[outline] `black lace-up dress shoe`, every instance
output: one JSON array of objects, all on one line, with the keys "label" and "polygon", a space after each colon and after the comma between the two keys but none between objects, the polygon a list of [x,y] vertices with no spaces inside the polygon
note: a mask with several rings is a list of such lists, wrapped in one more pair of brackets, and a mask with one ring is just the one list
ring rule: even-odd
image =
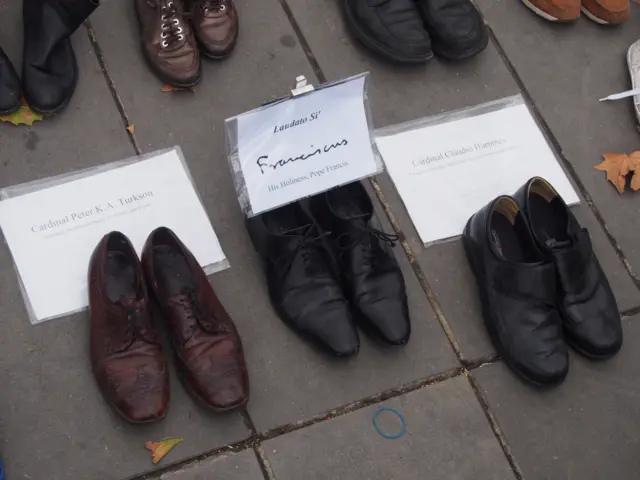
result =
[{"label": "black lace-up dress shoe", "polygon": [[346,23],[352,34],[367,48],[377,54],[391,61],[402,63],[421,63],[425,62],[433,57],[430,40],[417,8],[413,0],[344,0],[344,7]]},{"label": "black lace-up dress shoe", "polygon": [[374,212],[372,203],[366,191],[360,182],[355,182],[316,196],[310,200],[312,213],[324,230],[329,233],[344,276],[345,289],[354,308],[358,322],[366,332],[370,333],[387,344],[398,346],[406,344],[409,339],[411,330],[404,278],[390,247],[399,237],[384,233]]},{"label": "black lace-up dress shoe", "polygon": [[525,217],[514,199],[502,195],[472,216],[465,228],[463,235],[463,244],[478,286],[486,328],[496,349],[511,369],[531,383],[553,385],[563,381],[568,371],[568,351],[562,336],[561,318],[556,306],[556,277],[554,264],[543,255],[536,245]]},{"label": "black lace-up dress shoe", "polygon": [[453,60],[460,60],[472,57],[484,50],[488,44],[488,31],[479,12],[471,0],[416,0],[426,28],[430,36],[434,53],[438,56]]},{"label": "black lace-up dress shoe", "polygon": [[555,265],[559,292],[558,305],[563,322],[566,340],[577,350],[589,357],[597,359],[610,357],[618,352],[622,346],[623,336],[619,312],[614,295],[597,259],[593,251],[588,231],[581,227],[561,197],[547,181],[536,176],[515,193],[515,197],[522,207],[524,214],[528,220],[538,247]]},{"label": "black lace-up dress shoe", "polygon": [[360,343],[349,305],[343,293],[332,264],[331,256],[326,245],[326,235],[320,231],[315,221],[304,212],[298,202],[247,219],[247,227],[256,249],[264,262],[270,298],[274,308],[284,322],[294,330],[317,345],[340,357],[353,357],[358,353]]},{"label": "black lace-up dress shoe", "polygon": [[12,64],[2,49],[0,47],[0,115],[3,115],[15,112],[20,107],[21,90],[20,81]]}]

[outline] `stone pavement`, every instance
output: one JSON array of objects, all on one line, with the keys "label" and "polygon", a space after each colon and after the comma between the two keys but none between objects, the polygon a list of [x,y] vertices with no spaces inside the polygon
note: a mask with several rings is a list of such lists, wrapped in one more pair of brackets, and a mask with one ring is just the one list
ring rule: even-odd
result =
[{"label": "stone pavement", "polygon": [[[555,26],[538,19],[516,0],[478,0],[493,35],[485,53],[460,65],[436,60],[423,67],[396,67],[374,59],[347,36],[337,0],[238,0],[242,35],[235,55],[223,63],[205,63],[203,82],[196,93],[167,94],[142,62],[131,0],[106,0],[73,40],[82,74],[76,95],[63,115],[21,129],[0,123],[0,188],[180,144],[232,268],[210,278],[244,338],[252,385],[252,398],[246,412],[214,416],[196,406],[172,376],[172,402],[168,416],[161,424],[141,427],[125,424],[104,404],[91,376],[88,359],[88,314],[82,313],[31,327],[23,306],[8,250],[0,247],[0,453],[9,479],[66,480],[172,479],[181,480],[417,479],[502,480],[632,479],[640,476],[640,352],[633,347],[640,341],[640,248],[637,239],[640,223],[640,197],[632,192],[620,196],[593,167],[601,153],[637,151],[638,133],[630,101],[600,104],[596,99],[630,87],[625,60],[626,48],[640,36],[640,14],[635,7],[631,20],[620,28],[603,28],[583,18],[574,25]],[[303,343],[280,322],[269,305],[263,275],[243,224],[224,154],[224,119],[286,93],[299,73],[318,83],[369,70],[374,121],[378,127],[522,93],[584,201],[574,211],[591,233],[596,252],[613,287],[624,317],[625,347],[615,359],[597,364],[573,354],[568,381],[553,390],[538,390],[523,384],[497,359],[483,328],[474,284],[459,241],[424,249],[390,180],[384,173],[367,184],[388,229],[395,228],[407,240],[395,251],[407,281],[414,332],[408,348],[388,351],[365,339],[360,355],[348,362],[326,358]],[[0,44],[20,69],[20,1],[0,0]],[[386,440],[372,429],[372,414],[383,405],[402,411],[407,421],[407,434],[398,440]],[[185,440],[154,468],[144,442],[182,436]],[[380,422],[393,431],[395,419],[381,415]],[[127,123],[135,124],[135,135],[126,131]]]}]

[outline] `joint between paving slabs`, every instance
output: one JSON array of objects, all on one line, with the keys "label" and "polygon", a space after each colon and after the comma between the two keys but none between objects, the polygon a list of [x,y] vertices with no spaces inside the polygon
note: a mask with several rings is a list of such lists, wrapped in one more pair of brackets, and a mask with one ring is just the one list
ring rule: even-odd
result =
[{"label": "joint between paving slabs", "polygon": [[[202,461],[226,454],[235,454],[249,449],[253,449],[266,480],[271,480],[275,478],[270,464],[267,459],[261,443],[316,424],[324,422],[414,391],[464,375],[468,375],[470,371],[462,367],[455,367],[423,379],[414,381],[335,408],[307,419],[276,427],[261,433],[257,433],[248,413],[243,410],[242,415],[246,417],[245,423],[252,426],[253,430],[247,439],[206,452],[140,475],[132,476],[127,480],[155,480],[167,473],[182,470]],[[474,368],[479,368],[497,360],[494,356],[472,361]]]},{"label": "joint between paving slabs", "polygon": [[141,155],[142,151],[137,140],[133,128],[129,128],[134,125],[130,120],[125,108],[122,100],[117,91],[115,83],[109,74],[105,57],[96,35],[89,20],[84,22],[88,37],[96,56],[106,82],[119,113],[123,121],[126,132],[136,154]]},{"label": "joint between paving slabs", "polygon": [[578,176],[573,166],[566,157],[558,140],[541,114],[528,90],[501,45],[492,29],[488,27],[491,39],[494,44],[503,63],[513,78],[530,108],[533,115],[538,124],[546,136],[552,144],[560,160],[582,195],[586,203],[600,225],[622,264],[638,289],[640,289],[640,278],[634,271],[624,252],[616,239],[610,230],[603,217],[583,183]]},{"label": "joint between paving slabs", "polygon": [[295,34],[302,49],[320,84],[326,83],[327,79],[323,72],[304,35],[291,9],[286,0],[278,0]]}]

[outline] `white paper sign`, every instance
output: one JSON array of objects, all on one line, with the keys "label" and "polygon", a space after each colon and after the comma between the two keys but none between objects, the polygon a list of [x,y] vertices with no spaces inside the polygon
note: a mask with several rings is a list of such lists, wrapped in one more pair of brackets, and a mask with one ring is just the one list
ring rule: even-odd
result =
[{"label": "white paper sign", "polygon": [[365,74],[351,80],[269,106],[246,113],[237,117],[237,152],[240,165],[233,168],[241,174],[246,192],[238,192],[247,195],[250,206],[250,215],[255,215],[311,195],[378,173],[380,169],[373,154],[364,101]]},{"label": "white paper sign", "polygon": [[569,205],[579,202],[578,197],[525,105],[520,103],[501,110],[393,134],[377,136],[376,143],[391,177],[423,242],[427,244],[461,235],[467,221],[477,211],[498,195],[513,193],[532,177],[539,176],[548,180]]},{"label": "white paper sign", "polygon": [[110,231],[119,230],[130,238],[139,255],[150,232],[161,225],[171,228],[193,253],[200,265],[209,266],[208,273],[228,266],[215,233],[176,150],[155,157],[111,170],[16,197],[0,202],[0,224],[18,270],[33,324],[80,310],[88,305],[88,291],[87,278],[90,256],[102,237]]}]

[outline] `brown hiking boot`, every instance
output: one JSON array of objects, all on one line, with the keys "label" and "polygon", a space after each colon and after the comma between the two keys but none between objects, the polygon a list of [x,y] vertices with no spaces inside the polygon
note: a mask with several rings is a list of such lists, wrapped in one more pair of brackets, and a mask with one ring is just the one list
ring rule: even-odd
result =
[{"label": "brown hiking boot", "polygon": [[566,22],[573,21],[579,18],[580,14],[580,0],[522,0],[524,4],[536,14],[547,20],[555,22]]},{"label": "brown hiking boot", "polygon": [[590,19],[600,24],[618,24],[624,22],[629,18],[631,9],[630,0],[582,0],[582,12]]},{"label": "brown hiking boot", "polygon": [[202,53],[209,58],[221,59],[229,55],[234,48],[237,40],[239,28],[238,14],[232,0],[192,0],[193,13],[192,24],[195,35],[202,49]]},{"label": "brown hiking boot", "polygon": [[163,82],[181,87],[191,87],[199,82],[201,74],[200,56],[193,33],[184,16],[182,0],[134,0],[138,20],[140,27],[142,49],[145,58],[151,69]]}]

